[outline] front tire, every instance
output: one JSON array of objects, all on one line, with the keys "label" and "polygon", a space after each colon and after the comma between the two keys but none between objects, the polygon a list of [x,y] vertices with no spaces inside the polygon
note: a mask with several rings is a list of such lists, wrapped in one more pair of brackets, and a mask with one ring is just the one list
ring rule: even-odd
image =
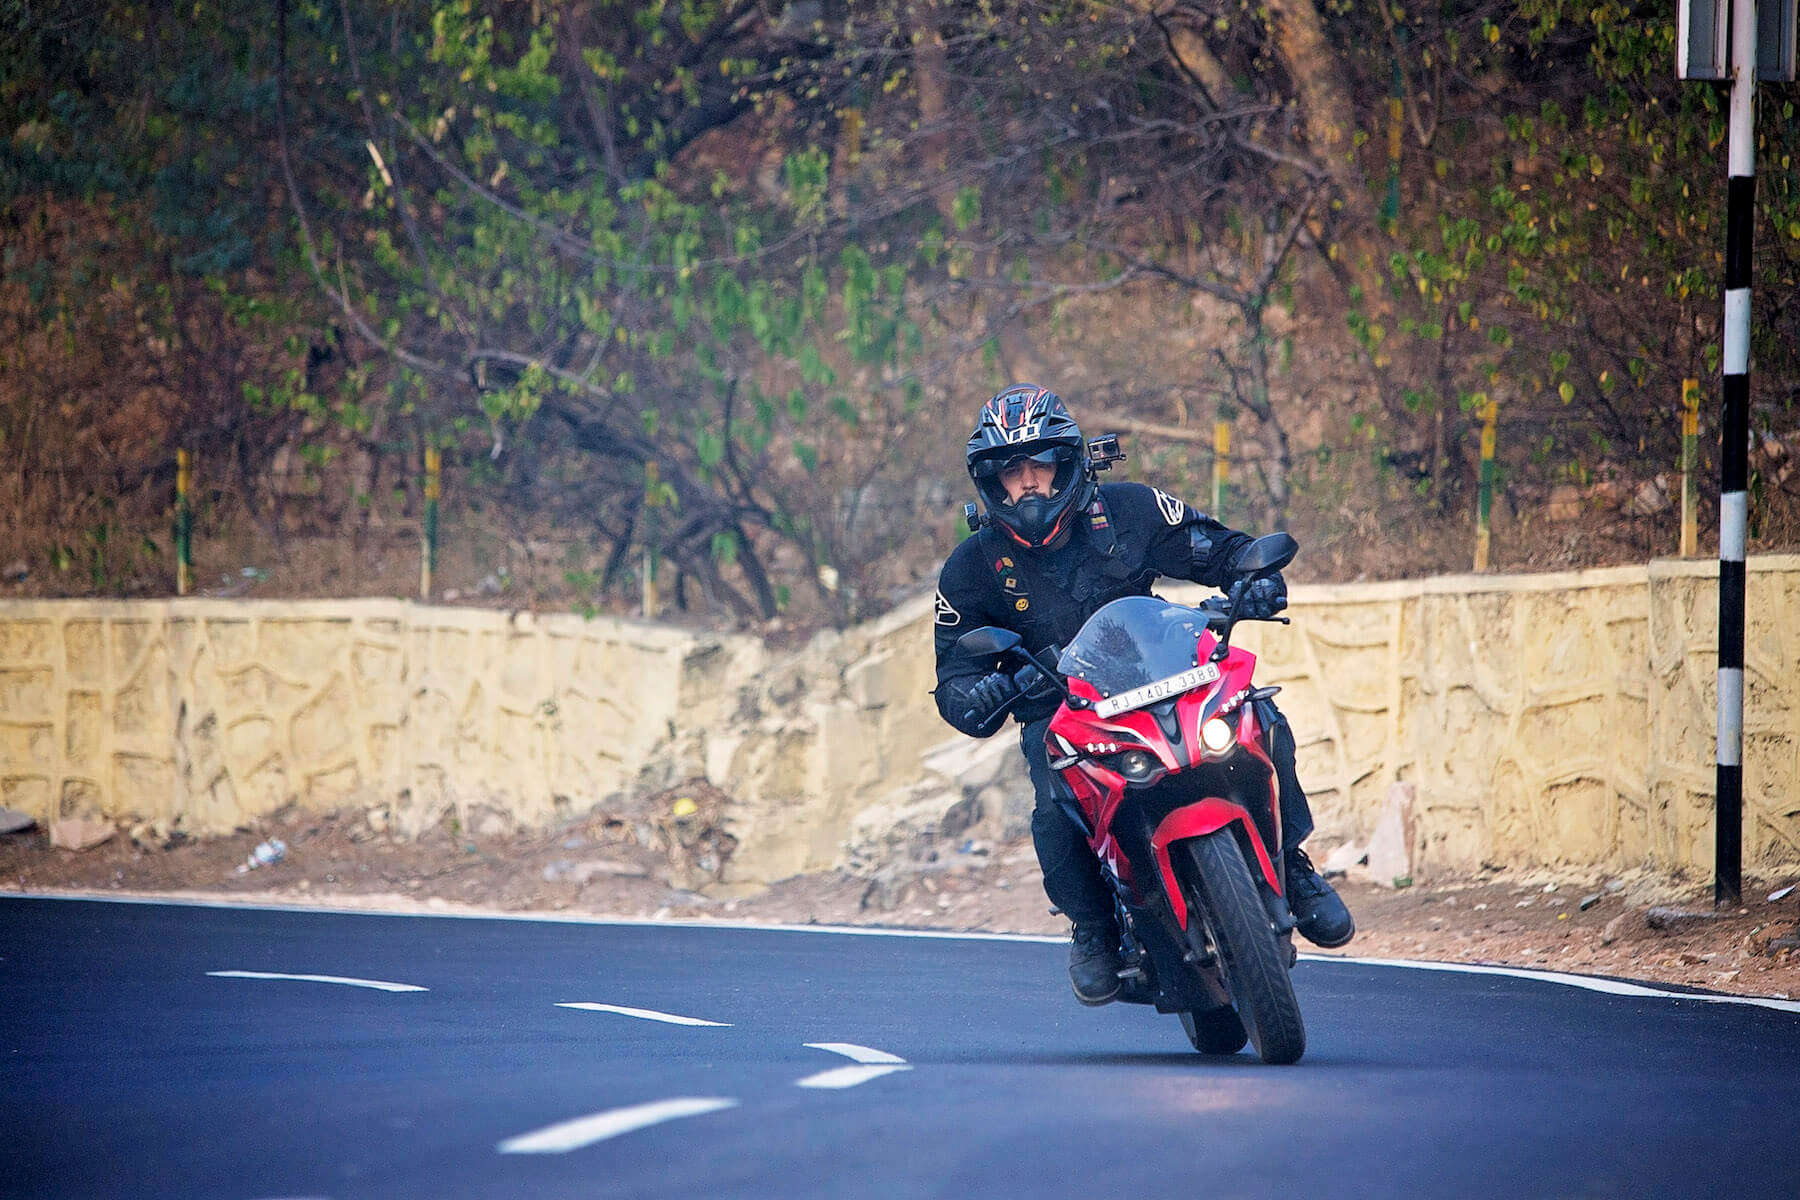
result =
[{"label": "front tire", "polygon": [[1234,1055],[1248,1042],[1248,1034],[1236,1011],[1228,1005],[1216,1009],[1182,1011],[1179,1015],[1182,1027],[1196,1051],[1210,1055]]},{"label": "front tire", "polygon": [[1304,1023],[1292,986],[1285,955],[1233,832],[1227,828],[1185,842],[1195,870],[1192,882],[1203,894],[1204,904],[1190,904],[1189,939],[1204,953],[1204,934],[1194,916],[1202,917],[1220,954],[1225,981],[1248,1036],[1262,1060],[1271,1064],[1291,1064],[1305,1053]]}]

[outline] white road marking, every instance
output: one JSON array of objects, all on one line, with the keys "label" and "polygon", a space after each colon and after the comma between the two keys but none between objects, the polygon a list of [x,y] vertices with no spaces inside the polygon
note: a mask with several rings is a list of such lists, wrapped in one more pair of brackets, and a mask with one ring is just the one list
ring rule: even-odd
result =
[{"label": "white road marking", "polygon": [[819,1049],[845,1056],[862,1065],[834,1068],[796,1081],[796,1086],[811,1088],[840,1089],[855,1086],[886,1075],[911,1069],[904,1059],[885,1051],[854,1044],[853,1043],[808,1043],[806,1047]]},{"label": "white road marking", "polygon": [[629,1132],[674,1119],[699,1115],[735,1106],[740,1102],[729,1098],[697,1098],[689,1097],[657,1101],[600,1112],[562,1122],[500,1142],[496,1148],[500,1154],[565,1153]]},{"label": "white road marking", "polygon": [[888,1052],[854,1044],[833,1042],[833,1043],[806,1043],[806,1048],[815,1048],[842,1055],[862,1064],[903,1064],[906,1060]]},{"label": "white road marking", "polygon": [[1334,962],[1435,971],[1496,975],[1559,984],[1602,993],[1633,997],[1693,1001],[1707,1003],[1757,1006],[1785,1012],[1800,1013],[1800,1001],[1763,997],[1674,991],[1600,977],[1499,966],[1424,961],[1342,957],[1330,955],[1301,955],[1302,959],[1315,962]]},{"label": "white road marking", "polygon": [[376,980],[309,974],[278,973],[236,970],[206,972],[211,977],[299,981],[355,986],[391,992],[422,992],[430,990],[422,986]]},{"label": "white road marking", "polygon": [[608,1012],[636,1018],[686,1026],[717,1027],[730,1027],[730,1024],[650,1010],[590,1002],[558,1002],[556,1006],[587,1011]]},{"label": "white road marking", "polygon": [[[74,892],[15,892],[0,887],[0,898],[43,900],[378,917],[477,920],[625,927],[678,928],[727,931],[772,932],[1056,945],[1067,946],[1068,936],[1058,936],[816,925],[802,925],[720,920],[659,920],[560,913],[437,912],[433,911],[406,912],[356,907],[259,903],[186,897],[128,896]],[[1301,954],[1302,961],[1346,963],[1450,971],[1514,973],[1523,978],[1603,990],[1611,981],[1562,973],[1450,963],[1362,958],[1345,955]],[[1645,988],[1641,993],[1645,998],[1690,1000],[1761,1007],[1788,1012],[1800,1011],[1800,1001],[1768,997],[1713,993],[1702,994]]]},{"label": "white road marking", "polygon": [[889,1074],[912,1070],[910,1065],[861,1065],[836,1068],[797,1080],[796,1086],[808,1088],[837,1089],[852,1087]]}]

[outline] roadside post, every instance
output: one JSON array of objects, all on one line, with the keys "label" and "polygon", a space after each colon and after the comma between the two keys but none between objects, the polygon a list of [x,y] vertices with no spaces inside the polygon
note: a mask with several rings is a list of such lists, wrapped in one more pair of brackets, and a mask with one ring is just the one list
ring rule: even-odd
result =
[{"label": "roadside post", "polygon": [[1700,396],[1698,379],[1684,379],[1682,387],[1682,428],[1680,532],[1679,555],[1685,558],[1697,555],[1696,482],[1694,472],[1697,465],[1698,415]]},{"label": "roadside post", "polygon": [[1224,521],[1224,516],[1230,447],[1230,422],[1215,421],[1213,443],[1214,456],[1212,475],[1211,515],[1215,520]]},{"label": "roadside post", "polygon": [[425,480],[424,489],[425,503],[421,559],[420,600],[429,600],[432,591],[437,555],[439,531],[439,506],[441,491],[441,451],[429,446],[425,451]]},{"label": "roadside post", "polygon": [[1491,539],[1491,503],[1495,471],[1494,460],[1496,439],[1497,401],[1489,399],[1483,394],[1477,392],[1475,399],[1480,402],[1482,421],[1476,539],[1473,570],[1478,573],[1488,571]]},{"label": "roadside post", "polygon": [[192,452],[184,447],[177,450],[177,488],[174,533],[174,540],[177,562],[177,594],[182,597],[189,593],[192,581],[192,557],[191,553],[192,519],[190,496],[192,473]]},{"label": "roadside post", "polygon": [[1742,770],[1749,395],[1748,387],[1755,173],[1754,106],[1757,79],[1790,83],[1795,77],[1796,0],[1677,0],[1677,78],[1729,83],[1727,218],[1723,318],[1719,588],[1715,827],[1715,907],[1737,907],[1741,900]]},{"label": "roadside post", "polygon": [[657,611],[656,576],[657,561],[654,547],[657,534],[657,511],[662,501],[659,466],[654,460],[644,463],[645,482],[642,569],[641,616],[646,620],[653,619]]},{"label": "roadside post", "polygon": [[[1402,70],[1400,61],[1397,56],[1393,64],[1387,106],[1388,130],[1386,190],[1381,211],[1382,226],[1391,235],[1397,230],[1400,213],[1400,171],[1403,143],[1403,105]],[[1399,35],[1404,38],[1406,31],[1402,28]]]}]

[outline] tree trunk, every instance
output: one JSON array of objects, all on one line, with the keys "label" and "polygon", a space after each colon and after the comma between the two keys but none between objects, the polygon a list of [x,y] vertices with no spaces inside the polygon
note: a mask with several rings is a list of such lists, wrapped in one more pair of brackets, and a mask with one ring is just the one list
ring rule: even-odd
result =
[{"label": "tree trunk", "polygon": [[940,181],[934,192],[934,203],[947,221],[952,218],[955,194],[946,185],[945,173],[948,162],[948,132],[943,128],[948,108],[946,81],[948,66],[946,47],[938,23],[938,0],[914,0],[907,12],[908,30],[913,47],[913,70],[922,138],[921,149],[925,178]]},{"label": "tree trunk", "polygon": [[1291,454],[1288,438],[1276,414],[1270,397],[1267,334],[1263,326],[1260,307],[1246,306],[1244,312],[1246,323],[1245,347],[1248,354],[1251,379],[1250,407],[1263,426],[1269,453],[1263,467],[1270,508],[1270,527],[1275,530],[1286,530],[1290,492]]},{"label": "tree trunk", "polygon": [[1271,0],[1268,6],[1270,31],[1299,101],[1303,131],[1317,163],[1335,184],[1353,235],[1366,236],[1378,229],[1377,216],[1355,156],[1356,115],[1348,86],[1338,65],[1338,56],[1325,35],[1324,24],[1312,0]]}]

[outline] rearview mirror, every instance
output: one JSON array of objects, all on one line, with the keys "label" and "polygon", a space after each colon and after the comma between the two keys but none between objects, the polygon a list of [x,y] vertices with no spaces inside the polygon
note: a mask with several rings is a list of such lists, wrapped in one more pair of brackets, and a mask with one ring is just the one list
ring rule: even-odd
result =
[{"label": "rearview mirror", "polygon": [[1292,536],[1285,532],[1275,532],[1256,539],[1238,555],[1234,569],[1240,574],[1252,577],[1264,576],[1284,568],[1297,555],[1298,545]]},{"label": "rearview mirror", "polygon": [[956,642],[957,650],[966,656],[980,658],[997,657],[1020,646],[1023,640],[1018,633],[998,627],[986,626],[974,629],[963,635]]}]

